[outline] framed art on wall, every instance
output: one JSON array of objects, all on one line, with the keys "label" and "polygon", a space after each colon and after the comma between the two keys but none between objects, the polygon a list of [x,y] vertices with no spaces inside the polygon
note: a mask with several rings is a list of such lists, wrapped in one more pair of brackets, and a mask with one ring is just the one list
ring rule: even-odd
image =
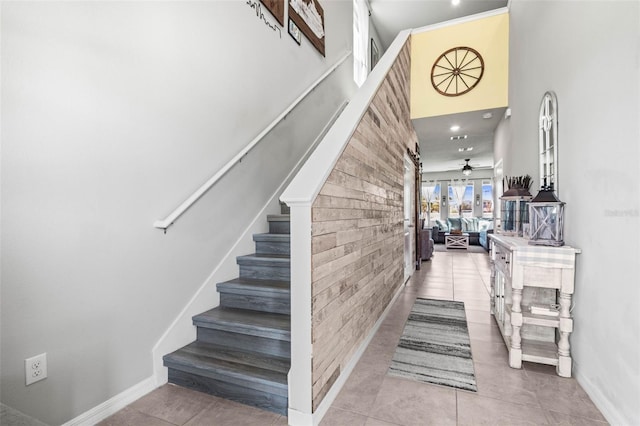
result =
[{"label": "framed art on wall", "polygon": [[371,50],[370,57],[371,55],[370,62],[370,70],[373,70],[379,59],[379,51],[374,39],[372,37],[371,40]]},{"label": "framed art on wall", "polygon": [[267,8],[280,24],[282,26],[284,26],[284,20],[285,0],[260,0],[263,5]]},{"label": "framed art on wall", "polygon": [[301,43],[301,33],[299,29],[291,18],[289,18],[288,25],[288,31],[291,36],[296,42],[299,46]]},{"label": "framed art on wall", "polygon": [[289,17],[297,26],[302,34],[306,36],[317,50],[325,57],[324,11],[317,0],[289,0]]}]

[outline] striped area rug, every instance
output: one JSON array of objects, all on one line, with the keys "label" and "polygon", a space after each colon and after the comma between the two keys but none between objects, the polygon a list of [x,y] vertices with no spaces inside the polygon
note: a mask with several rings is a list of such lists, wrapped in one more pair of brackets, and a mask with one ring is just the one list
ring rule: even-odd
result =
[{"label": "striped area rug", "polygon": [[428,383],[448,386],[471,391],[477,391],[465,310],[463,302],[428,299],[418,298],[411,311],[389,369],[389,374]]}]

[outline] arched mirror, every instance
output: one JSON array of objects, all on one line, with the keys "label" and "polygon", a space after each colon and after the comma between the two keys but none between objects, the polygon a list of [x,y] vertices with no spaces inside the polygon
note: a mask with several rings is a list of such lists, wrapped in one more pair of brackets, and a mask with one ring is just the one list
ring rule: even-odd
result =
[{"label": "arched mirror", "polygon": [[557,99],[555,93],[551,92],[546,92],[543,97],[540,107],[539,116],[539,164],[540,188],[550,187],[557,195],[559,194],[558,175],[558,126]]}]

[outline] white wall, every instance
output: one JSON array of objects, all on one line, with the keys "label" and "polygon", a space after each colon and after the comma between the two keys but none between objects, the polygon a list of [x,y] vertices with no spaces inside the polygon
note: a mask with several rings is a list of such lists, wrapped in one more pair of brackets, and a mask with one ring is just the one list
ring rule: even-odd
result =
[{"label": "white wall", "polygon": [[[504,169],[505,164],[500,164],[500,162],[504,163],[505,158],[510,160],[511,148],[510,117],[503,116],[495,130],[493,139],[494,145],[494,169],[495,169],[497,165],[498,168],[503,167],[502,172],[504,176],[512,176],[515,174],[510,171],[510,168],[508,172]],[[507,167],[511,165],[511,161],[508,161]],[[495,176],[498,171],[494,170],[493,174]]]},{"label": "white wall", "polygon": [[[151,224],[165,216],[233,156],[351,47],[351,1],[324,1],[327,57],[323,59],[305,38],[299,47],[283,28],[281,36],[267,27],[247,1],[215,2],[2,2],[2,305],[1,402],[48,423],[62,424],[152,375],[151,348],[224,257],[229,248],[275,190],[353,86],[350,61],[322,87],[168,231],[165,236]],[[25,388],[23,358],[44,352],[48,353],[48,379]],[[265,10],[266,21],[276,22]]]},{"label": "white wall", "polygon": [[565,241],[583,250],[577,260],[574,318],[574,332],[571,339],[575,376],[610,422],[619,425],[637,424],[640,414],[640,289],[638,285],[639,225],[640,216],[638,167],[640,132],[639,126],[640,76],[640,3],[632,1],[559,2],[515,0],[511,2],[509,103],[513,113],[508,125],[512,152],[504,158],[506,174],[530,174],[538,180],[537,153],[537,120],[539,104],[545,91],[556,91],[559,107],[559,174],[560,198],[566,202]]}]

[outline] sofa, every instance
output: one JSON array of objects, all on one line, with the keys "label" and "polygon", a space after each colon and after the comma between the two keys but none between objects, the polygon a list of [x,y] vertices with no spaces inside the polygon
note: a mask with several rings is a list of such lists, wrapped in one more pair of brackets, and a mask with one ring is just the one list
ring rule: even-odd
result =
[{"label": "sofa", "polygon": [[487,234],[493,233],[493,218],[481,218],[473,217],[471,218],[449,218],[444,221],[437,219],[432,229],[432,236],[435,243],[444,244],[445,240],[445,234],[454,230],[458,230],[469,235],[469,245],[482,245],[488,252],[488,241]]},{"label": "sofa", "polygon": [[421,229],[420,236],[421,240],[420,244],[421,250],[421,260],[425,261],[430,260],[433,254],[434,246],[434,241],[432,237],[432,229]]},{"label": "sofa", "polygon": [[488,234],[492,234],[493,233],[493,229],[484,229],[486,230],[479,231],[479,242],[480,244],[487,252],[490,251],[489,247],[489,243]]}]

